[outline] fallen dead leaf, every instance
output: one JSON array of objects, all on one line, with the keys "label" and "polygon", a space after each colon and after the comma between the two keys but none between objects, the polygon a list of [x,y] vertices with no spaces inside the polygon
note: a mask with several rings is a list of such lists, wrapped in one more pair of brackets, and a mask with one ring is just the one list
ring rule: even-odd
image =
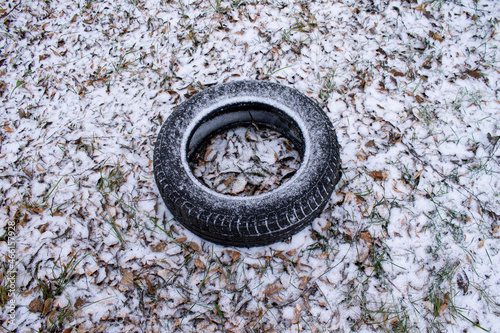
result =
[{"label": "fallen dead leaf", "polygon": [[200,258],[196,258],[195,261],[195,266],[201,270],[204,270],[206,266],[205,265],[201,259]]},{"label": "fallen dead leaf", "polygon": [[295,311],[294,316],[291,322],[293,324],[297,324],[299,321],[301,316],[302,308],[303,308],[302,304],[298,303],[295,306]]},{"label": "fallen dead leaf", "polygon": [[160,243],[151,246],[153,252],[162,252],[167,248],[168,244],[164,242],[160,242]]},{"label": "fallen dead leaf", "polygon": [[438,313],[439,316],[442,316],[443,312],[445,311],[449,304],[449,293],[446,293],[444,297],[443,303],[439,306]]},{"label": "fallen dead leaf", "polygon": [[44,303],[42,309],[42,315],[47,315],[50,311],[52,307],[53,299],[51,298],[47,298]]},{"label": "fallen dead leaf", "polygon": [[243,192],[247,183],[247,181],[243,175],[239,175],[233,183],[233,185],[231,191],[232,194],[237,194]]},{"label": "fallen dead leaf", "polygon": [[274,254],[274,256],[281,259],[286,260],[286,256],[281,252],[278,252]]},{"label": "fallen dead leaf", "polygon": [[388,175],[386,171],[385,170],[383,171],[373,171],[369,173],[370,177],[371,177],[376,181],[383,181],[387,179],[388,177]]},{"label": "fallen dead leaf", "polygon": [[122,285],[129,287],[133,286],[134,284],[134,277],[132,272],[128,272],[126,273],[125,273],[120,281]]},{"label": "fallen dead leaf", "polygon": [[305,276],[301,277],[302,280],[300,284],[299,285],[299,289],[304,290],[310,278],[311,277]]},{"label": "fallen dead leaf", "polygon": [[235,176],[234,172],[228,179],[223,182],[225,186],[226,185],[227,186],[233,182],[235,177]]},{"label": "fallen dead leaf", "polygon": [[421,170],[417,172],[413,178],[415,180],[419,178],[422,173],[423,173],[424,169],[421,169]]},{"label": "fallen dead leaf", "polygon": [[442,42],[444,41],[444,37],[443,37],[437,33],[434,33],[433,35],[433,39],[438,40],[436,41]]},{"label": "fallen dead leaf", "polygon": [[34,208],[32,211],[37,214],[43,213],[45,210],[45,208]]},{"label": "fallen dead leaf", "polygon": [[417,6],[416,5],[415,10],[421,11],[425,11],[425,7],[426,8],[428,4],[421,4]]},{"label": "fallen dead leaf", "polygon": [[29,305],[29,311],[33,313],[41,312],[42,308],[42,300],[40,297],[31,301]]},{"label": "fallen dead leaf", "polygon": [[393,76],[398,77],[404,77],[405,75],[401,72],[398,71],[394,69],[393,68],[390,72]]},{"label": "fallen dead leaf", "polygon": [[28,215],[26,212],[23,217],[19,223],[21,227],[22,225],[22,228],[25,224],[27,220],[28,216]]},{"label": "fallen dead leaf", "polygon": [[418,103],[421,104],[424,102],[425,102],[425,100],[422,96],[418,95],[416,95],[414,96]]},{"label": "fallen dead leaf", "polygon": [[200,247],[198,243],[194,242],[188,242],[188,244],[191,248],[192,249],[195,251],[199,251],[200,249]]},{"label": "fallen dead leaf", "polygon": [[274,294],[282,290],[283,288],[283,287],[280,281],[276,281],[276,282],[267,285],[264,291],[264,295],[269,295]]},{"label": "fallen dead leaf", "polygon": [[370,244],[372,243],[372,237],[368,231],[362,231],[360,234],[360,238]]},{"label": "fallen dead leaf", "polygon": [[482,74],[479,72],[475,70],[467,70],[467,74],[472,77],[476,79],[478,79],[482,78]]},{"label": "fallen dead leaf", "polygon": [[209,148],[205,153],[204,158],[205,161],[211,161],[215,158],[216,154],[217,153],[215,153],[213,148]]},{"label": "fallen dead leaf", "polygon": [[227,252],[231,258],[233,262],[237,261],[240,258],[241,254],[240,252],[231,250],[227,250]]}]

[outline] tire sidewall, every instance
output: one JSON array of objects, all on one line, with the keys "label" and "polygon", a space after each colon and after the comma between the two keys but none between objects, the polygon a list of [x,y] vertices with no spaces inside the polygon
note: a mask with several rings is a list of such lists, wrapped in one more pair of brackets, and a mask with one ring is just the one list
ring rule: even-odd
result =
[{"label": "tire sidewall", "polygon": [[[299,225],[282,225],[276,230],[260,230],[256,225],[253,229],[251,225],[281,210],[286,213],[294,204],[312,193],[315,188],[325,183],[324,174],[329,164],[339,167],[338,144],[332,125],[322,110],[310,99],[294,89],[274,83],[259,81],[236,81],[209,88],[195,95],[178,106],[166,120],[159,133],[154,152],[154,161],[155,179],[166,204],[169,209],[180,222],[199,235],[216,232],[220,238],[258,236],[263,232],[271,234],[282,232],[287,229],[298,229]],[[195,124],[212,111],[234,101],[255,101],[272,105],[284,112],[296,122],[302,133],[305,149],[300,168],[292,178],[278,188],[260,195],[240,197],[220,194],[208,188],[193,175],[187,162],[186,142]],[[223,222],[231,217],[239,217],[234,223],[245,224],[244,230],[255,230],[255,235],[247,235],[237,226]],[[299,219],[295,224],[304,224]]]}]

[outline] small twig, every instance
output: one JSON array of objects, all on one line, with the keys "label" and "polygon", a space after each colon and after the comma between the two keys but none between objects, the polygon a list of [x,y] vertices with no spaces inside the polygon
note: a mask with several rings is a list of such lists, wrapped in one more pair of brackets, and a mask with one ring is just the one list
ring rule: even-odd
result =
[{"label": "small twig", "polygon": [[22,1],[19,1],[11,10],[1,15],[0,18],[1,19],[7,16],[13,11],[20,5]]}]

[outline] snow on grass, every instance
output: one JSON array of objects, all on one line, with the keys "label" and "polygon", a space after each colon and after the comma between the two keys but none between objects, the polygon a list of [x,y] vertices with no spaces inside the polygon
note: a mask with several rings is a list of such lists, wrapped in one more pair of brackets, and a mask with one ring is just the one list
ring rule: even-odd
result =
[{"label": "snow on grass", "polygon": [[[344,1],[340,2],[246,1],[129,1],[21,2],[9,0],[0,4],[0,165],[2,253],[8,252],[8,222],[15,222],[17,305],[15,321],[2,320],[2,327],[22,332],[79,330],[84,331],[292,331],[494,331],[500,320],[499,284],[500,136],[498,3],[485,1]],[[255,249],[224,248],[198,239],[179,225],[165,208],[154,183],[152,165],[153,144],[161,124],[175,106],[209,85],[246,78],[269,80],[294,87],[318,102],[334,123],[342,149],[343,178],[321,216],[289,241]],[[8,261],[2,264],[2,318],[7,318],[7,276]]]}]

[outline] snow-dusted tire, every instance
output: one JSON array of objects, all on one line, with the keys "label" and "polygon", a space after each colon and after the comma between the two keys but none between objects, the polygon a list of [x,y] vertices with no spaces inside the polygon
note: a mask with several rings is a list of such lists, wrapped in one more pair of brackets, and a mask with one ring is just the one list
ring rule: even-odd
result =
[{"label": "snow-dusted tire", "polygon": [[[287,238],[302,229],[321,213],[340,177],[339,147],[334,129],[329,119],[317,104],[296,90],[279,84],[261,81],[238,81],[211,87],[195,95],[178,106],[167,119],[159,132],[154,152],[154,170],[156,182],[164,202],[176,219],[188,229],[203,238],[219,244],[246,247],[269,244]],[[188,162],[209,137],[219,131],[239,125],[247,125],[251,122],[277,130],[292,141],[301,156],[301,166],[290,180],[274,190],[258,195],[241,197],[221,194],[209,189],[193,175]]]}]

